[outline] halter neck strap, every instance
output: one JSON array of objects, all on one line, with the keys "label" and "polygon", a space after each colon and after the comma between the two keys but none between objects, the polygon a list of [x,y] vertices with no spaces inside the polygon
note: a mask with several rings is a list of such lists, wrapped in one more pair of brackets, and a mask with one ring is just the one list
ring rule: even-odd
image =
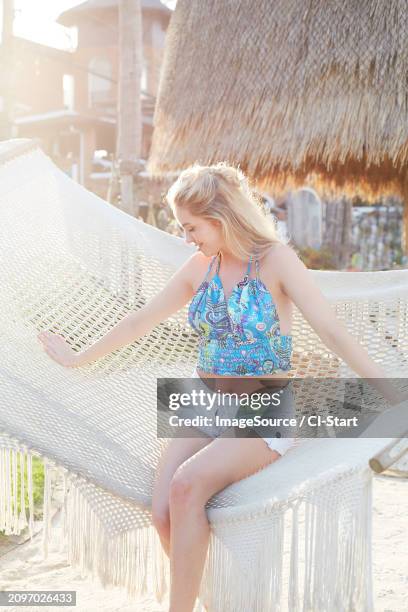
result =
[{"label": "halter neck strap", "polygon": [[207,280],[211,270],[214,262],[217,257],[217,255],[213,256],[207,270],[206,275],[204,279],[205,282]]},{"label": "halter neck strap", "polygon": [[255,257],[255,267],[256,277],[258,281],[259,279],[259,260],[252,254],[249,259],[246,275],[249,277],[250,270],[251,264]]},{"label": "halter neck strap", "polygon": [[217,264],[216,273],[218,276],[220,266],[221,258],[221,254],[220,252],[214,257],[217,258]]},{"label": "halter neck strap", "polygon": [[256,275],[256,279],[259,280],[259,260],[257,259],[255,259],[255,265]]},{"label": "halter neck strap", "polygon": [[[218,258],[216,273],[218,275],[220,267],[221,259],[221,255],[219,252],[218,255],[214,257],[211,263],[207,274],[208,274],[211,268],[213,262],[215,258]],[[254,255],[251,254],[249,258],[246,272],[246,276],[250,277],[249,276],[251,267],[252,260],[253,262]],[[256,276],[259,280],[259,263],[258,259],[255,259]]]},{"label": "halter neck strap", "polygon": [[248,262],[248,264],[246,272],[246,276],[248,276],[249,277],[251,265],[253,257],[253,255],[250,255]]}]

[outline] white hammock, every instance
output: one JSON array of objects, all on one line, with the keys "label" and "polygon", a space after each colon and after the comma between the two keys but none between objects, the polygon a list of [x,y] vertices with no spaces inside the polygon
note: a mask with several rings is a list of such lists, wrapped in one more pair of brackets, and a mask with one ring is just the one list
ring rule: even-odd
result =
[{"label": "white hammock", "polygon": [[[136,220],[71,181],[30,141],[10,141],[0,145],[1,320],[0,390],[0,529],[17,534],[27,523],[25,513],[17,513],[17,498],[25,492],[17,487],[17,463],[30,475],[32,454],[43,455],[46,464],[44,552],[48,549],[50,486],[56,465],[65,477],[64,529],[71,563],[100,576],[104,584],[125,585],[133,596],[152,591],[160,601],[168,586],[168,563],[151,522],[150,503],[154,472],[165,440],[156,439],[156,376],[190,376],[196,358],[197,338],[186,322],[187,307],[155,328],[150,335],[87,366],[76,369],[64,368],[51,360],[39,344],[36,334],[45,329],[62,333],[76,348],[85,348],[109,330],[129,310],[139,308],[158,291],[193,251],[182,240]],[[262,612],[273,609],[328,611],[371,610],[370,520],[372,475],[366,461],[390,439],[325,439],[303,440],[277,462],[216,494],[206,505],[211,528],[210,546],[200,594],[210,605],[211,612]],[[313,272],[323,291],[354,335],[384,367],[391,377],[408,375],[408,271],[362,273]],[[296,310],[294,329],[294,374],[301,376],[355,376],[321,342]],[[27,524],[32,525],[32,503]]]}]

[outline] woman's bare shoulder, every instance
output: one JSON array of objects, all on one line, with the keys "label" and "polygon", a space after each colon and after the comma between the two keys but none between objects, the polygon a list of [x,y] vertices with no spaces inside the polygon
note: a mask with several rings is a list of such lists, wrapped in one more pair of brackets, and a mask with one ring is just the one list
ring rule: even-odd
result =
[{"label": "woman's bare shoulder", "polygon": [[196,251],[198,252],[193,253],[188,260],[189,266],[192,270],[199,271],[203,269],[207,269],[212,260],[212,257],[208,257],[200,251]]},{"label": "woman's bare shoulder", "polygon": [[187,276],[191,285],[194,287],[198,286],[197,283],[199,284],[206,273],[209,266],[212,260],[212,257],[206,257],[203,253],[198,251],[192,254],[188,259],[183,266],[185,273]]},{"label": "woman's bare shoulder", "polygon": [[291,262],[289,261],[300,260],[294,248],[289,245],[284,243],[279,242],[270,246],[264,257],[266,257],[264,261],[268,264],[280,263],[281,264],[285,261]]},{"label": "woman's bare shoulder", "polygon": [[299,268],[299,266],[304,268],[304,264],[299,257],[294,248],[287,244],[283,243],[276,243],[271,246],[266,253],[263,262],[263,268],[266,276],[269,276],[281,285],[285,278],[286,274]]}]

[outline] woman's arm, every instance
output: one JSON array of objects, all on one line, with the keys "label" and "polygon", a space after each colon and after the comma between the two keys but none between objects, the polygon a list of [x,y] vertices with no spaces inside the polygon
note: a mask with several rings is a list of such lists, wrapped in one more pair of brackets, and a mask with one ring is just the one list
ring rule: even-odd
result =
[{"label": "woman's arm", "polygon": [[77,367],[85,365],[102,357],[109,353],[129,344],[148,333],[158,324],[182,308],[193,296],[192,278],[198,273],[199,266],[198,260],[203,256],[199,253],[194,253],[176,272],[170,279],[163,289],[141,308],[128,314],[100,339],[87,349],[79,353],[75,353],[62,336],[48,332],[42,332],[38,337],[43,344],[46,351],[54,360],[63,365],[70,367]]},{"label": "woman's arm", "polygon": [[268,255],[269,260],[267,266],[269,273],[278,271],[281,289],[299,309],[305,318],[327,347],[347,363],[353,371],[361,377],[375,379],[371,384],[392,404],[400,402],[402,397],[392,384],[386,380],[387,376],[383,369],[371,358],[365,348],[358,343],[348,331],[345,325],[337,317],[331,305],[323,295],[310,272],[291,247],[283,245],[272,250]]}]

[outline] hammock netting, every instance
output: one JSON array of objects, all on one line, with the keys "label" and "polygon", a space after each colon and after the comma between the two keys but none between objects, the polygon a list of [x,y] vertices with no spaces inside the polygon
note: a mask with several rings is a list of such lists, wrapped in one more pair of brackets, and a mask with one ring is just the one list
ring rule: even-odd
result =
[{"label": "hammock netting", "polygon": [[[196,361],[198,338],[187,322],[187,306],[133,343],[81,368],[64,368],[48,357],[36,337],[42,329],[61,333],[76,350],[86,349],[129,312],[143,306],[158,292],[193,251],[184,241],[135,219],[84,189],[59,170],[33,142],[16,140],[0,144],[1,353],[0,362],[0,527],[6,534],[19,533],[26,525],[32,531],[32,457],[42,456],[45,466],[44,517],[44,551],[52,534],[49,517],[52,481],[58,477],[64,478],[64,531],[70,563],[80,566],[85,574],[99,575],[104,585],[124,585],[134,598],[152,592],[161,602],[169,587],[169,566],[152,523],[150,509],[153,480],[159,456],[168,440],[156,438],[156,377],[189,377]],[[206,506],[212,534],[199,598],[214,612],[263,612],[270,609],[346,611],[372,609],[371,560],[371,473],[367,460],[391,440],[334,438],[302,439],[277,462],[215,494]],[[321,289],[349,329],[392,378],[408,376],[408,270],[384,272],[352,273],[313,271]],[[295,308],[293,377],[355,377],[354,373],[324,345]],[[19,503],[27,491],[30,502],[27,513]]]}]

